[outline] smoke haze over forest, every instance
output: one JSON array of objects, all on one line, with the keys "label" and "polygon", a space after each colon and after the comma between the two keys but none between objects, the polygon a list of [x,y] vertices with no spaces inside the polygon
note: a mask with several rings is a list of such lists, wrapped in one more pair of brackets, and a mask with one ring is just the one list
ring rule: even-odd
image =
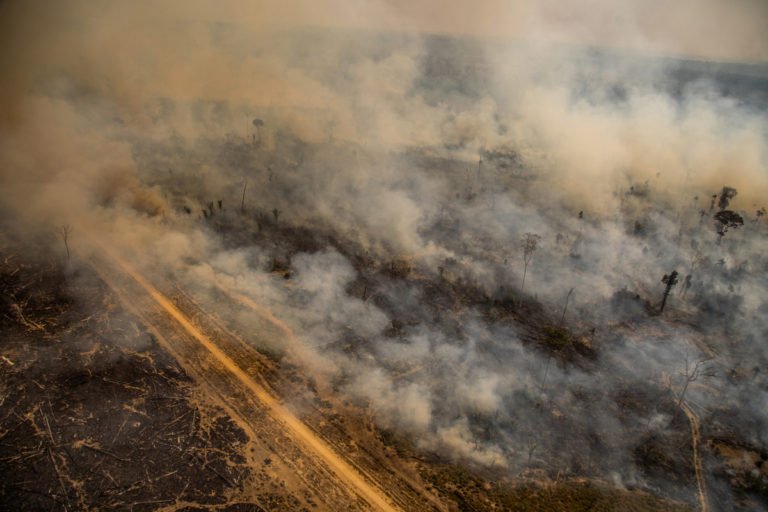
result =
[{"label": "smoke haze over forest", "polygon": [[[706,360],[707,373],[685,395],[715,432],[733,432],[739,441],[764,452],[768,443],[768,322],[766,216],[768,181],[768,6],[760,1],[609,2],[486,2],[475,3],[407,2],[2,2],[1,8],[0,182],[3,229],[35,240],[64,257],[57,227],[71,225],[70,246],[85,258],[96,240],[111,246],[151,275],[172,276],[245,334],[258,328],[246,313],[226,310],[215,299],[220,287],[264,303],[296,336],[285,346],[266,345],[345,397],[370,406],[378,424],[441,456],[514,475],[533,463],[683,497],[684,488],[637,467],[638,440],[665,435],[677,419],[673,404],[685,384],[686,365]],[[655,314],[665,289],[661,278],[675,269],[681,274],[663,315]],[[624,410],[621,398],[640,389],[652,406]],[[727,210],[742,216],[743,226],[726,229],[713,216]],[[527,232],[541,236],[528,264],[520,241]]]}]

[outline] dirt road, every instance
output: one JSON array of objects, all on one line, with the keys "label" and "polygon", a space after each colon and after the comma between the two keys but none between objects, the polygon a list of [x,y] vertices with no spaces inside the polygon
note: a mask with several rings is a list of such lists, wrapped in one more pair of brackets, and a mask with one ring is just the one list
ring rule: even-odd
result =
[{"label": "dirt road", "polygon": [[682,402],[681,406],[689,420],[691,427],[691,438],[693,454],[693,462],[697,483],[700,507],[701,512],[708,512],[709,510],[705,483],[703,473],[703,469],[699,451],[700,439],[700,431],[698,418],[696,414],[686,402]]},{"label": "dirt road", "polygon": [[[185,368],[198,378],[208,381],[223,401],[222,405],[233,413],[245,429],[258,438],[266,437],[259,431],[265,427],[258,411],[250,411],[233,397],[246,395],[255,397],[260,407],[273,419],[290,440],[303,454],[297,464],[297,470],[309,484],[315,487],[317,499],[324,498],[328,500],[325,504],[332,509],[340,506],[349,509],[368,508],[385,511],[401,510],[384,492],[311,430],[290,410],[225,352],[217,341],[208,336],[169,299],[128,263],[111,251],[104,250],[101,256],[94,257],[92,263],[121,299],[135,312],[142,314],[143,320],[157,328],[159,312],[174,323],[177,331],[179,327],[187,336],[164,336],[158,332],[160,339]],[[151,308],[152,317],[148,318],[144,309]],[[141,293],[152,300],[142,300]],[[196,347],[190,345],[190,339],[197,343]],[[165,323],[164,329],[174,329]],[[330,493],[326,487],[333,489]]]}]

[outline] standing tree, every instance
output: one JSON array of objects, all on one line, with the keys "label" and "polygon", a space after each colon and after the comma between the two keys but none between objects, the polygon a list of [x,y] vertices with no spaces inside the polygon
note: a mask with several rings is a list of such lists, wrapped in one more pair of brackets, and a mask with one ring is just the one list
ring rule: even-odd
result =
[{"label": "standing tree", "polygon": [[574,291],[574,288],[571,288],[568,293],[566,297],[565,303],[563,311],[561,318],[561,327],[564,323],[565,317],[570,298]]},{"label": "standing tree", "polygon": [[744,220],[739,214],[727,209],[731,201],[737,194],[737,189],[725,185],[722,189],[718,202],[719,211],[714,216],[716,223],[717,234],[719,234],[718,245],[729,228],[734,228],[744,225]]},{"label": "standing tree", "polygon": [[685,278],[680,292],[680,297],[684,299],[692,284],[692,274],[688,274]]},{"label": "standing tree", "polygon": [[692,367],[688,357],[685,358],[685,370],[683,374],[684,379],[683,386],[677,401],[677,410],[679,410],[684,400],[685,396],[690,384],[703,376],[707,377],[711,377],[715,375],[715,369],[705,365],[710,359],[704,359],[698,360]]},{"label": "standing tree", "polygon": [[241,212],[245,212],[244,204],[246,191],[248,182],[246,177],[244,182],[242,194],[241,205]]},{"label": "standing tree", "polygon": [[718,206],[721,211],[727,209],[731,200],[737,195],[737,191],[735,188],[724,186],[722,189],[718,202]]},{"label": "standing tree", "polygon": [[532,441],[528,443],[528,460],[527,464],[530,465],[533,458],[534,453],[537,447],[537,443],[536,443]]},{"label": "standing tree", "polygon": [[528,232],[523,235],[522,242],[524,265],[524,270],[522,278],[522,291],[524,291],[526,275],[528,266],[537,248],[542,237],[537,234]]},{"label": "standing tree", "polygon": [[580,247],[582,243],[583,236],[584,220],[584,210],[579,211],[577,218],[578,220],[578,232],[576,237],[570,249],[570,256],[573,258],[580,258]]},{"label": "standing tree", "polygon": [[667,299],[670,293],[672,288],[678,283],[678,272],[674,269],[671,274],[667,275],[665,274],[662,281],[666,286],[662,302],[660,308],[660,313],[662,313],[665,307]]},{"label": "standing tree", "polygon": [[709,210],[710,212],[714,211],[716,201],[718,196],[716,195],[718,194],[713,194],[711,198],[711,202]]},{"label": "standing tree", "polygon": [[256,146],[261,144],[261,136],[260,129],[264,124],[263,120],[258,118],[254,118],[251,124],[255,127],[256,133],[252,135],[252,146]]},{"label": "standing tree", "polygon": [[699,242],[695,239],[691,239],[691,247],[693,251],[690,260],[689,274],[692,274],[696,266],[702,261],[703,257]]},{"label": "standing tree", "polygon": [[59,233],[63,240],[65,247],[68,261],[70,258],[70,251],[68,245],[68,237],[72,230],[69,225],[59,226]]},{"label": "standing tree", "polygon": [[685,277],[684,281],[679,294],[683,299],[689,290],[692,283],[693,272],[696,267],[703,259],[703,257],[699,243],[696,239],[691,239],[691,247],[693,252],[690,258],[690,262],[689,271]]},{"label": "standing tree", "polygon": [[719,236],[718,243],[719,244],[729,228],[737,228],[744,225],[744,221],[742,216],[735,212],[730,210],[723,210],[716,213],[714,216],[716,223],[716,231]]}]

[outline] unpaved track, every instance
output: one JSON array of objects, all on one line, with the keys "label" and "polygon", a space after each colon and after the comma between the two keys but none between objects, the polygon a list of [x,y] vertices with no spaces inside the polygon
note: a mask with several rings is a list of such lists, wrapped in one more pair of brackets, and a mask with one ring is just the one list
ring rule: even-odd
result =
[{"label": "unpaved track", "polygon": [[[289,434],[293,438],[309,452],[323,461],[339,482],[351,493],[361,498],[374,509],[385,511],[399,510],[382,490],[370,482],[320,438],[261,385],[242,369],[218,346],[216,342],[207,336],[196,326],[164,295],[128,263],[112,251],[102,248],[106,261],[95,258],[91,261],[102,276],[109,274],[111,269],[120,271],[131,279],[169,316],[189,335],[197,341],[218,364],[222,365],[243,386],[265,406],[271,416],[285,427]],[[117,292],[128,300],[132,300],[131,293],[118,289]],[[112,288],[121,287],[116,280],[111,280],[107,282]],[[175,351],[176,357],[185,357],[179,351]],[[110,269],[103,268],[105,263],[110,264]]]},{"label": "unpaved track", "polygon": [[696,414],[685,401],[681,405],[685,413],[689,420],[691,427],[691,432],[694,468],[697,481],[700,509],[703,512],[709,512],[707,495],[703,472],[703,468],[699,451],[700,439],[700,431],[698,418]]},{"label": "unpaved track", "polygon": [[[452,510],[449,506],[424,488],[423,483],[415,480],[412,476],[393,466],[391,459],[384,460],[378,459],[359,460],[354,454],[350,454],[350,461],[353,466],[365,475],[369,475],[383,487],[387,489],[390,496],[397,504],[406,509],[422,511],[426,510],[443,511]],[[302,351],[302,344],[290,327],[276,316],[269,308],[238,292],[216,283],[215,289],[226,298],[227,307],[241,307],[250,314],[255,314],[277,329],[285,345],[286,353]],[[339,442],[339,438],[327,437],[317,430],[311,421],[307,424],[332,447],[339,453],[345,450],[344,441]],[[317,380],[314,385],[319,389],[328,387]],[[190,300],[195,301],[184,290],[178,290]],[[313,407],[305,404],[301,407]],[[416,371],[422,370],[419,366]],[[362,459],[367,459],[363,454]],[[361,455],[358,451],[357,456]]]}]

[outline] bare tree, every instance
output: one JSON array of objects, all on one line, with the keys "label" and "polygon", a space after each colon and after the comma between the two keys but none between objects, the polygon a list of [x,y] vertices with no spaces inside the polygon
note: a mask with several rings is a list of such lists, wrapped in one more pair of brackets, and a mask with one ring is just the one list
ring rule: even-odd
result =
[{"label": "bare tree", "polygon": [[692,282],[693,272],[697,265],[704,259],[698,242],[695,239],[691,241],[691,246],[694,251],[691,256],[689,261],[690,261],[689,271],[685,277],[684,281],[679,293],[680,297],[684,298],[689,290]]},{"label": "bare tree", "polygon": [[245,211],[244,204],[246,191],[248,182],[246,177],[244,182],[243,191],[242,190],[241,208],[241,212],[243,212]]},{"label": "bare tree", "polygon": [[552,356],[551,355],[547,357],[547,362],[545,366],[545,370],[542,379],[541,383],[539,387],[542,392],[545,388],[546,382],[550,366],[552,360]]},{"label": "bare tree", "polygon": [[582,209],[578,214],[578,225],[579,227],[577,235],[570,249],[570,256],[577,259],[580,255],[580,246],[582,242],[583,237],[584,221],[584,212]]},{"label": "bare tree", "polygon": [[527,269],[529,264],[532,259],[533,255],[537,249],[541,238],[538,234],[528,232],[523,235],[522,242],[524,265],[524,270],[522,278],[522,291],[524,291],[526,275],[527,275]]},{"label": "bare tree", "polygon": [[692,274],[695,268],[703,259],[702,252],[698,241],[694,239],[695,240],[691,240],[691,246],[694,251],[690,258],[689,274]]},{"label": "bare tree", "polygon": [[684,380],[683,387],[678,398],[677,405],[677,409],[679,410],[684,399],[690,384],[703,376],[708,377],[714,376],[715,370],[708,366],[709,358],[697,360],[695,364],[691,365],[689,358],[686,356],[685,363]]},{"label": "bare tree", "polygon": [[718,206],[721,211],[725,210],[729,207],[730,202],[738,193],[736,189],[725,185],[722,189],[718,202]]},{"label": "bare tree", "polygon": [[685,299],[686,295],[690,289],[692,285],[692,274],[687,274],[684,279],[683,284],[681,288],[680,294],[679,294],[682,299]]},{"label": "bare tree", "polygon": [[59,233],[63,240],[65,247],[68,261],[70,258],[70,251],[68,245],[68,239],[69,235],[72,231],[71,226],[67,225],[63,225],[58,228]]},{"label": "bare tree", "polygon": [[256,146],[261,144],[261,127],[264,126],[264,121],[258,118],[252,119],[252,124],[255,128],[255,134],[252,135],[252,146]]},{"label": "bare tree", "polygon": [[678,283],[678,272],[674,269],[671,274],[667,275],[665,274],[662,281],[666,286],[661,305],[659,313],[662,313],[665,307],[667,300],[672,288]]},{"label": "bare tree", "polygon": [[574,288],[571,288],[568,293],[566,297],[565,303],[563,311],[561,318],[561,325],[565,324],[564,323],[566,313],[570,298],[574,291]]},{"label": "bare tree", "polygon": [[532,441],[528,443],[528,459],[527,464],[530,465],[533,458],[534,453],[537,447],[537,443],[536,443]]},{"label": "bare tree", "polygon": [[717,194],[713,194],[711,198],[711,202],[709,210],[710,214],[714,210],[718,195]]}]

